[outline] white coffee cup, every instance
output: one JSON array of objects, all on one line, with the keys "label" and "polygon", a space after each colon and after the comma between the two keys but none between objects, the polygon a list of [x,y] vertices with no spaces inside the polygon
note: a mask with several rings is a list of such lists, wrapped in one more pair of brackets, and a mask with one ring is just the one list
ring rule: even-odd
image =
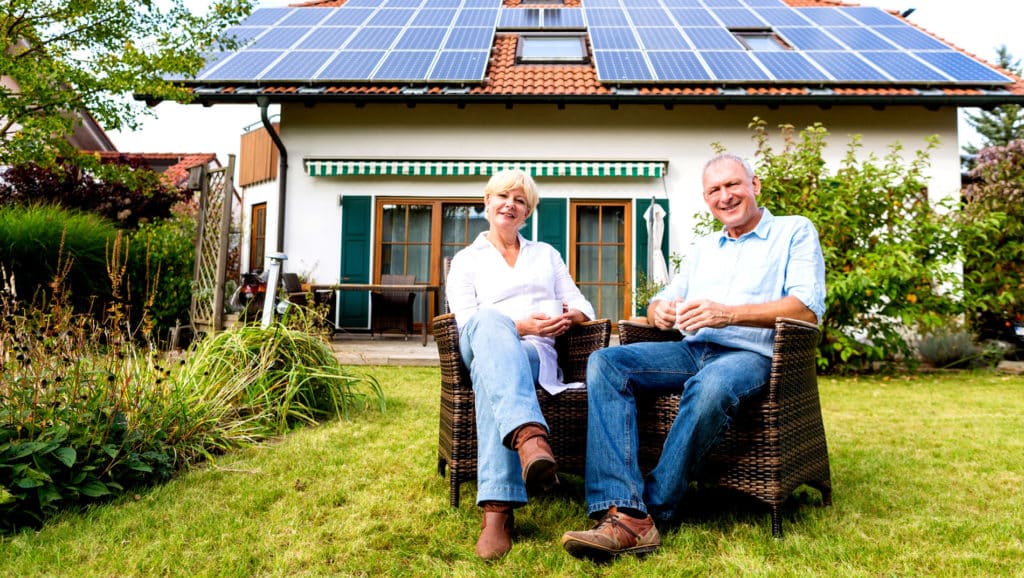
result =
[{"label": "white coffee cup", "polygon": [[696,334],[696,331],[692,331],[686,330],[679,324],[679,317],[683,312],[685,308],[685,303],[682,301],[678,301],[675,308],[676,314],[676,326],[684,336],[691,336]]},{"label": "white coffee cup", "polygon": [[550,318],[556,317],[562,314],[563,310],[562,301],[555,299],[547,299],[539,301],[538,305],[538,311],[546,315]]}]

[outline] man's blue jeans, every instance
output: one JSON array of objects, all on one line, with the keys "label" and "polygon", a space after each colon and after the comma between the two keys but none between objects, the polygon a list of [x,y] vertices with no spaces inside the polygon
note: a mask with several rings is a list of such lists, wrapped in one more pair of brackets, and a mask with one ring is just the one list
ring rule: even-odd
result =
[{"label": "man's blue jeans", "polygon": [[[706,454],[720,439],[742,401],[760,392],[768,381],[771,359],[760,354],[721,346],[716,344],[685,340],[680,342],[642,343],[598,350],[589,357],[587,376],[588,398],[588,435],[585,485],[588,514],[595,517],[612,506],[634,508],[664,521],[672,518],[694,472]],[[643,479],[638,460],[639,450],[635,394],[642,392],[682,392],[679,412],[669,432],[658,465]]]},{"label": "man's blue jeans", "polygon": [[539,357],[533,346],[521,340],[512,319],[491,309],[479,309],[460,330],[459,341],[460,354],[469,371],[474,390],[478,448],[477,489],[477,503],[488,501],[499,501],[523,504],[528,500],[517,452],[510,449],[510,434],[521,425],[532,422],[540,424],[547,429],[536,395],[535,386],[539,370]]}]

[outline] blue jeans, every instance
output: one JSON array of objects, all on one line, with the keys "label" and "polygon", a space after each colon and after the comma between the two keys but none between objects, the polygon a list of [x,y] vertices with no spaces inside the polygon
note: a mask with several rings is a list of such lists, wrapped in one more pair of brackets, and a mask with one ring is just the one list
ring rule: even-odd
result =
[{"label": "blue jeans", "polygon": [[518,453],[511,449],[511,434],[521,425],[532,422],[540,424],[547,429],[536,395],[535,386],[539,370],[539,357],[533,346],[521,340],[512,319],[491,309],[481,309],[475,313],[460,331],[459,340],[460,354],[469,371],[474,391],[478,449],[477,488],[477,503],[488,501],[500,501],[523,505],[527,500]]},{"label": "blue jeans", "polygon": [[[680,342],[640,343],[598,350],[589,357],[587,376],[588,398],[588,431],[585,479],[588,514],[595,517],[612,506],[635,508],[661,520],[672,518],[694,472],[708,451],[718,443],[742,401],[760,392],[768,382],[771,359],[760,354],[709,343],[685,340]],[[659,462],[644,480],[638,461],[639,449],[635,393],[644,392],[682,392],[680,408],[666,439]]]}]

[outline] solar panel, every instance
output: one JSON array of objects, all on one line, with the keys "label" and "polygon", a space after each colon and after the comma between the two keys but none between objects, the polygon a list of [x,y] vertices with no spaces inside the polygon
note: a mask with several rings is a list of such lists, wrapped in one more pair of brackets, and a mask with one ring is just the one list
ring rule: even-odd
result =
[{"label": "solar panel", "polygon": [[363,8],[353,7],[350,3],[345,5],[343,9],[334,10],[332,15],[327,18],[322,24],[332,26],[359,26],[364,24],[373,14],[375,10],[368,8]]},{"label": "solar panel", "polygon": [[899,52],[886,52],[866,51],[861,53],[864,58],[884,71],[895,80],[907,82],[924,82],[949,80],[945,76],[908,54]]},{"label": "solar panel", "polygon": [[233,27],[225,31],[224,36],[225,38],[232,39],[241,47],[249,44],[251,40],[260,34],[266,31],[265,27],[247,27]]},{"label": "solar panel", "polygon": [[541,10],[537,9],[502,9],[498,25],[499,28],[511,28],[515,29],[532,28],[539,28],[541,19]]},{"label": "solar panel", "polygon": [[765,27],[766,23],[758,17],[755,13],[744,8],[730,8],[728,9],[718,9],[713,11],[713,14],[719,18],[726,27],[733,28],[752,28]]},{"label": "solar panel", "polygon": [[872,28],[875,32],[885,37],[896,44],[906,49],[915,50],[947,50],[950,48],[929,35],[908,26],[883,26]]},{"label": "solar panel", "polygon": [[314,77],[317,72],[333,55],[333,51],[295,51],[287,53],[259,78],[262,80],[293,81],[305,81]]},{"label": "solar panel", "polygon": [[822,30],[817,28],[807,27],[800,28],[798,27],[786,27],[778,29],[779,34],[794,47],[802,51],[823,50],[843,50],[842,45]]},{"label": "solar panel", "polygon": [[440,81],[462,81],[477,82],[484,75],[490,51],[442,51],[428,77],[429,80]]},{"label": "solar panel", "polygon": [[898,19],[894,16],[878,8],[872,7],[847,7],[843,9],[844,13],[862,23],[869,26],[903,25],[903,22]]},{"label": "solar panel", "polygon": [[584,28],[583,12],[578,9],[558,9],[546,8],[543,12],[543,27],[546,29],[579,29]]},{"label": "solar panel", "polygon": [[829,33],[835,37],[841,42],[850,48],[856,51],[879,50],[894,50],[898,47],[879,36],[867,28],[849,27],[836,27],[829,29]]},{"label": "solar panel", "polygon": [[645,28],[638,28],[637,31],[642,47],[648,50],[688,50],[690,47],[680,31],[676,28],[662,27],[649,27]]},{"label": "solar panel", "polygon": [[442,27],[431,27],[427,28],[407,28],[402,34],[395,46],[395,50],[435,50],[440,49],[448,31],[448,28]]},{"label": "solar panel", "polygon": [[654,80],[654,76],[647,64],[641,51],[637,50],[605,50],[601,51],[595,50],[595,62],[599,78],[604,81],[626,81],[633,82]]},{"label": "solar panel", "polygon": [[402,31],[401,27],[367,27],[358,30],[348,42],[345,48],[354,50],[365,49],[369,50],[378,49],[389,49]]},{"label": "solar panel", "polygon": [[741,7],[743,6],[740,0],[704,0],[704,3],[710,7]]},{"label": "solar panel", "polygon": [[711,80],[711,77],[694,52],[674,51],[652,51],[647,53],[652,67],[658,80],[665,81],[702,81]]},{"label": "solar panel", "polygon": [[592,29],[599,27],[628,27],[630,24],[623,11],[619,9],[586,9],[586,24]]},{"label": "solar panel", "polygon": [[315,29],[296,46],[299,50],[314,49],[329,49],[333,50],[342,48],[345,43],[356,31],[356,27],[323,27]]},{"label": "solar panel", "polygon": [[795,52],[778,51],[774,52],[759,52],[754,55],[776,80],[799,81],[814,81],[829,80],[829,77],[816,67],[802,55]]},{"label": "solar panel", "polygon": [[258,50],[279,49],[286,49],[290,48],[309,32],[310,28],[281,27],[283,28],[271,28],[262,35],[255,39],[249,48]]},{"label": "solar panel", "polygon": [[620,4],[619,0],[587,0],[586,3],[587,8],[619,8]]},{"label": "solar panel", "polygon": [[764,21],[773,26],[807,26],[811,24],[808,20],[801,16],[798,11],[787,7],[781,8],[760,8],[755,11]]},{"label": "solar panel", "polygon": [[700,50],[736,50],[744,48],[733,34],[727,30],[722,28],[685,28],[684,32],[689,38],[694,47]]},{"label": "solar panel", "polygon": [[225,59],[215,68],[211,70],[204,76],[202,80],[233,80],[239,78],[255,79],[259,77],[260,73],[284,53],[280,51],[244,51],[236,53]]},{"label": "solar panel", "polygon": [[761,8],[768,7],[766,8],[777,7],[784,7],[788,8],[785,3],[781,0],[745,0],[745,3],[749,6],[757,8]]},{"label": "solar panel", "polygon": [[690,8],[671,8],[670,13],[676,20],[679,25],[685,27],[692,26],[709,27],[720,26],[719,22],[715,18],[711,12],[702,8],[698,9]]},{"label": "solar panel", "polygon": [[453,20],[456,13],[455,9],[439,9],[432,8],[420,10],[411,22],[411,26],[449,26]]},{"label": "solar panel", "polygon": [[590,33],[594,50],[632,50],[639,49],[639,46],[631,28],[625,27],[604,28],[592,29]]},{"label": "solar panel", "polygon": [[445,44],[444,48],[449,49],[478,50],[485,49],[489,50],[493,42],[494,28],[480,27],[470,27],[468,28],[453,28],[450,33],[448,39]]},{"label": "solar panel", "polygon": [[269,26],[274,25],[290,14],[292,10],[288,8],[265,8],[253,12],[238,25],[241,26]]},{"label": "solar panel", "polygon": [[770,78],[760,68],[747,51],[707,51],[700,54],[715,78],[721,80],[767,80]]},{"label": "solar panel", "polygon": [[364,51],[344,50],[337,53],[334,59],[329,62],[315,79],[343,80],[367,80],[387,51],[380,50]]},{"label": "solar panel", "polygon": [[277,24],[280,26],[313,26],[318,24],[331,15],[332,11],[327,9],[317,9],[315,10],[295,10]]},{"label": "solar panel", "polygon": [[633,24],[638,27],[664,26],[672,23],[668,15],[663,9],[642,8],[631,10],[629,14]]},{"label": "solar panel", "polygon": [[414,16],[416,11],[414,9],[402,8],[390,9],[382,8],[373,15],[366,23],[367,26],[404,26],[411,21]]},{"label": "solar panel", "polygon": [[424,79],[436,55],[436,51],[406,51],[394,50],[387,55],[370,80],[381,81],[414,81]]},{"label": "solar panel", "polygon": [[821,51],[805,54],[809,59],[817,63],[833,77],[837,79],[854,79],[867,82],[876,82],[889,80],[885,75],[871,66],[856,54],[851,52]]},{"label": "solar panel", "polygon": [[970,82],[997,82],[1001,83],[1012,82],[1010,78],[991,69],[975,61],[961,53],[949,50],[941,52],[923,52],[917,53],[918,57],[926,61],[934,67],[938,68],[957,81]]},{"label": "solar panel", "polygon": [[824,8],[815,7],[813,8],[804,8],[800,10],[801,14],[813,22],[823,26],[851,26],[859,23],[846,16],[837,8],[830,7]]},{"label": "solar panel", "polygon": [[458,14],[455,24],[455,26],[460,27],[487,26],[493,28],[497,21],[499,10],[495,9],[463,9]]}]

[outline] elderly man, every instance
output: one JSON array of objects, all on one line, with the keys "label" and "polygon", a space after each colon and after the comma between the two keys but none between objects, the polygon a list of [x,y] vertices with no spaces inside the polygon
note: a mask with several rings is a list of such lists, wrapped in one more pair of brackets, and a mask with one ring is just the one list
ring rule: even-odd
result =
[{"label": "elderly man", "polygon": [[[589,407],[586,476],[587,514],[600,520],[592,530],[564,533],[563,547],[574,556],[599,557],[650,552],[661,546],[656,521],[670,520],[705,454],[716,445],[742,402],[760,392],[768,382],[776,317],[783,316],[819,324],[824,312],[824,263],[817,233],[810,220],[799,216],[776,216],[756,204],[761,182],[745,160],[725,153],[706,162],[703,172],[703,199],[723,229],[702,239],[686,260],[686,269],[653,298],[647,309],[648,322],[661,329],[676,328],[685,334],[683,341],[634,344],[600,350],[590,356],[587,379]],[[659,462],[644,479],[639,468],[635,394],[642,391],[682,391],[679,411],[666,439]]]}]

